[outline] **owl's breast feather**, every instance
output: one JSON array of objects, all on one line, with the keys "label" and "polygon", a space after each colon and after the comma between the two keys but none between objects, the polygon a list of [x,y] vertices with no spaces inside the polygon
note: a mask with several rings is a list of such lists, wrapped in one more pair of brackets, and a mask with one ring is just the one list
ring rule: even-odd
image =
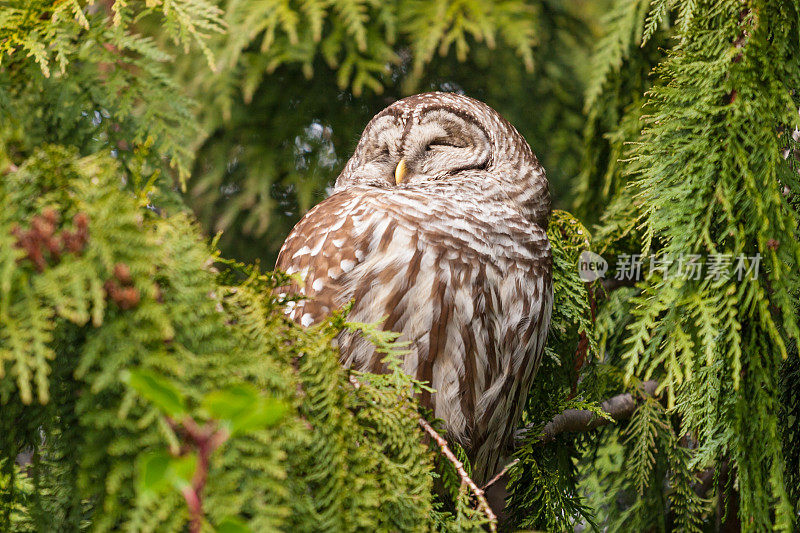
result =
[{"label": "owl's breast feather", "polygon": [[[545,231],[502,206],[482,205],[453,198],[430,197],[411,190],[386,192],[369,188],[355,188],[335,194],[310,211],[294,228],[280,252],[277,268],[300,275],[302,282],[280,290],[308,297],[289,308],[289,317],[308,327],[345,303],[354,302],[348,319],[359,322],[383,322],[382,328],[402,333],[400,339],[409,341],[411,350],[403,359],[403,371],[430,383],[437,393],[421,398],[445,424],[449,435],[474,451],[475,457],[488,467],[496,462],[497,439],[506,439],[508,415],[494,416],[497,412],[516,413],[531,383],[543,350],[552,307],[551,252]],[[384,370],[383,356],[360,334],[345,331],[338,339],[343,364],[376,373]]]}]

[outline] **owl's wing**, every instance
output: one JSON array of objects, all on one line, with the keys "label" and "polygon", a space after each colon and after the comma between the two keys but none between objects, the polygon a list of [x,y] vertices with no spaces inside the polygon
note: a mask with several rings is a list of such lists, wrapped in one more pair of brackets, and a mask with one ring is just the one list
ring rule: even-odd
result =
[{"label": "owl's wing", "polygon": [[[405,213],[402,203],[395,201],[400,194],[389,195],[376,189],[355,187],[334,194],[309,211],[291,231],[279,253],[275,269],[298,275],[301,281],[279,290],[286,293],[302,295],[303,299],[290,306],[289,317],[304,326],[314,324],[349,302],[356,302],[348,317],[355,321],[374,322],[385,318],[383,325],[387,330],[400,331],[397,310],[402,308],[400,300],[415,279],[421,263],[420,238],[422,229],[420,213]],[[352,354],[355,347],[343,347],[343,353]],[[357,366],[378,369],[361,360]],[[365,341],[362,352],[371,351],[371,345]],[[354,361],[344,360],[348,365]]]},{"label": "owl's wing", "polygon": [[[335,194],[315,207],[295,226],[280,253],[276,268],[299,275],[305,282],[282,290],[307,296],[290,311],[290,317],[307,327],[353,299],[355,303],[348,319],[369,323],[385,318],[382,328],[403,333],[401,340],[411,341],[411,351],[403,358],[403,371],[431,384],[436,391],[434,399],[425,394],[421,401],[434,409],[435,416],[444,420],[449,434],[464,445],[470,445],[488,475],[499,461],[500,449],[513,432],[508,413],[518,414],[542,354],[552,306],[550,251],[545,231],[524,221],[439,197],[435,200],[407,191],[386,192],[367,189],[349,189]],[[382,371],[382,356],[360,335],[346,333],[338,338],[343,364],[363,370]]]},{"label": "owl's wing", "polygon": [[307,326],[319,321],[347,301],[342,301],[342,288],[339,283],[341,276],[351,270],[363,255],[357,252],[362,243],[353,242],[353,202],[357,200],[346,193],[338,193],[324,200],[309,211],[292,230],[280,250],[275,268],[298,277],[301,281],[279,289],[281,293],[294,294],[306,297],[302,300],[289,303],[289,318]]},{"label": "owl's wing", "polygon": [[310,210],[292,230],[280,250],[275,268],[297,276],[302,280],[279,290],[285,293],[302,295],[305,299],[289,304],[289,317],[305,326],[316,323],[350,300],[344,278],[365,258],[369,245],[362,232],[353,227],[358,223],[365,207],[359,197],[345,191],[333,195]]}]

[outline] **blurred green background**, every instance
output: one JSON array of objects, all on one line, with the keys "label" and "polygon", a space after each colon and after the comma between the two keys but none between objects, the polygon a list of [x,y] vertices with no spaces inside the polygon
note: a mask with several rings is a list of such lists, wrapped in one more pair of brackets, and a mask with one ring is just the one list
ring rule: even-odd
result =
[{"label": "blurred green background", "polygon": [[190,94],[197,96],[203,128],[185,197],[211,235],[222,230],[220,245],[226,255],[249,261],[260,259],[269,269],[286,234],[307,209],[322,200],[351,153],[368,119],[390,103],[409,94],[434,90],[460,92],[484,101],[502,113],[524,135],[547,170],[556,209],[573,205],[583,148],[582,134],[586,123],[583,94],[593,72],[588,58],[599,31],[599,17],[607,6],[605,1],[540,0],[531,2],[429,2],[425,1],[365,2],[357,15],[346,12],[346,2],[331,2],[318,20],[305,2],[285,2],[285,14],[275,9],[280,3],[230,2],[225,11],[229,32],[215,43],[218,73],[210,76],[200,55],[181,58],[178,66]]}]

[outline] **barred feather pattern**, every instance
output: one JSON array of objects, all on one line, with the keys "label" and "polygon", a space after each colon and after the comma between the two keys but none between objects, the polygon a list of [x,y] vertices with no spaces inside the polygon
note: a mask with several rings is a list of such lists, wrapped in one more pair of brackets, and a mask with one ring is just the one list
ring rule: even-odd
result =
[{"label": "barred feather pattern", "polygon": [[[523,137],[487,105],[464,96],[446,93],[428,93],[401,100],[380,113],[369,123],[355,152],[338,179],[334,194],[309,211],[291,232],[281,250],[276,267],[298,276],[303,281],[281,290],[307,297],[289,306],[289,316],[307,327],[352,300],[351,320],[367,323],[384,319],[382,328],[402,333],[400,339],[410,341],[410,352],[402,361],[405,372],[429,383],[436,391],[421,398],[445,424],[448,435],[468,451],[477,482],[485,481],[500,468],[543,353],[552,307],[551,251],[545,230],[551,207],[545,174]],[[343,332],[338,339],[343,365],[379,373],[385,369],[380,356],[366,339],[353,332]],[[408,175],[398,183],[395,170],[402,159]]]}]

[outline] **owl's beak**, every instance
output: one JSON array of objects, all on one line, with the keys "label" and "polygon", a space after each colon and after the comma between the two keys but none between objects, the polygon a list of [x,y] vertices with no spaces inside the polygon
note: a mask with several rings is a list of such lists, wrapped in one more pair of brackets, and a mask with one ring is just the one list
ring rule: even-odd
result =
[{"label": "owl's beak", "polygon": [[407,175],[407,167],[404,157],[398,163],[395,170],[395,179],[396,185],[400,185],[401,183]]}]

